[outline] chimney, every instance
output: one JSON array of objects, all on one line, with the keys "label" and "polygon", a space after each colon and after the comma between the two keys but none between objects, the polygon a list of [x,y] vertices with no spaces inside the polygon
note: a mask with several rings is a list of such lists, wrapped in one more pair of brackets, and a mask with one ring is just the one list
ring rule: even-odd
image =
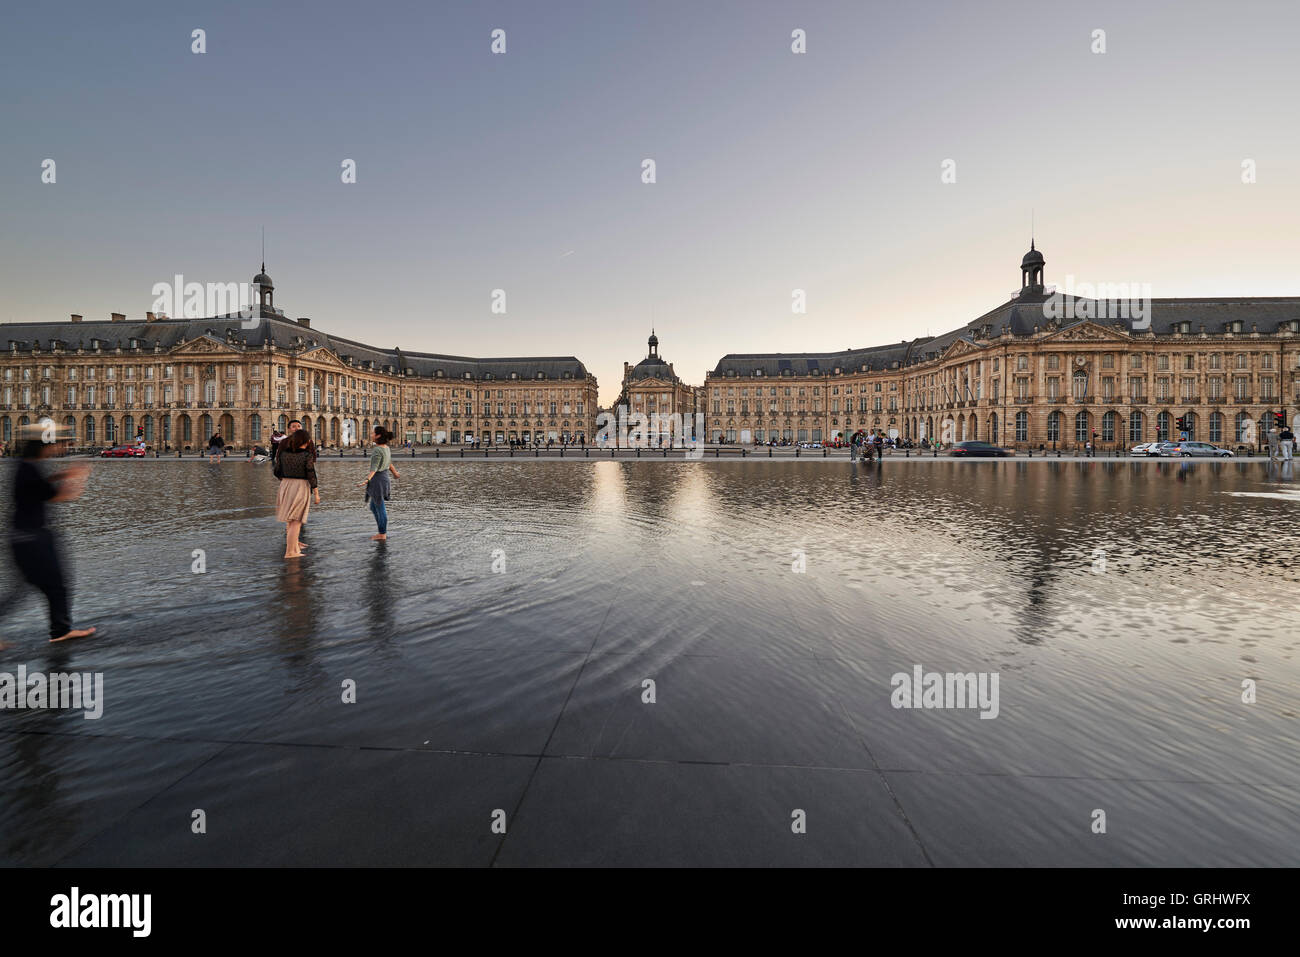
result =
[{"label": "chimney", "polygon": [[111,322],[121,322],[125,321],[125,315],[120,313],[111,313]]},{"label": "chimney", "polygon": [[306,317],[298,317],[297,322],[300,326],[310,328],[310,319]]},{"label": "chimney", "polygon": [[84,317],[80,314],[71,314],[70,322],[81,322]]},{"label": "chimney", "polygon": [[146,322],[151,323],[156,321],[155,313],[151,312],[146,312]]}]

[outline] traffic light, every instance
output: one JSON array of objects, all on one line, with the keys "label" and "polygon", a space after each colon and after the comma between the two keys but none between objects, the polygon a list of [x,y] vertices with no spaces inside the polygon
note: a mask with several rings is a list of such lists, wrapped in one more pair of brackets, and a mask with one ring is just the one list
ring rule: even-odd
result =
[{"label": "traffic light", "polygon": [[1279,431],[1284,428],[1285,418],[1283,411],[1276,411],[1273,413],[1274,419],[1274,425]]},{"label": "traffic light", "polygon": [[1179,416],[1176,421],[1177,431],[1182,432],[1187,430],[1186,421],[1186,416]]}]

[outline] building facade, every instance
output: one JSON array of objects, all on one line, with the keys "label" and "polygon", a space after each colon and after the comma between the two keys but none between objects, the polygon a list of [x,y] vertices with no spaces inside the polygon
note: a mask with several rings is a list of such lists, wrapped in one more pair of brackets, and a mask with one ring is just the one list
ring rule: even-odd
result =
[{"label": "building facade", "polygon": [[676,374],[671,363],[664,361],[659,352],[659,339],[652,329],[648,342],[648,355],[634,366],[625,362],[620,397],[614,408],[626,407],[629,416],[644,415],[653,428],[658,428],[660,433],[648,435],[650,445],[657,445],[662,441],[671,440],[671,428],[663,423],[669,419],[683,424],[686,431],[692,427],[693,417],[699,409],[699,390],[683,382]]},{"label": "building facade", "polygon": [[1090,441],[1106,447],[1182,437],[1231,446],[1264,444],[1276,411],[1293,423],[1300,405],[1300,298],[1152,299],[1143,318],[1134,318],[1136,303],[1059,296],[1043,284],[1044,257],[1033,245],[1021,262],[1021,291],[1007,302],[948,334],[865,349],[813,354],[733,354],[724,357],[705,379],[704,400],[708,435],[712,442],[827,441],[865,428],[912,441],[982,440],[1020,449],[1081,448]]},{"label": "building facade", "polygon": [[80,314],[63,323],[14,323],[0,327],[0,440],[11,443],[18,427],[47,417],[72,432],[76,446],[99,447],[132,442],[139,433],[157,450],[199,448],[218,429],[227,444],[242,447],[269,442],[271,432],[299,418],[322,448],[346,444],[348,422],[357,441],[368,439],[372,426],[382,424],[402,442],[429,444],[584,442],[594,437],[598,382],[575,357],[475,358],[381,349],[314,331],[308,319],[289,320],[274,305],[274,288],[264,266],[254,280],[259,300],[248,318],[170,319],[149,313],[142,323],[114,313],[109,321],[85,322]]}]

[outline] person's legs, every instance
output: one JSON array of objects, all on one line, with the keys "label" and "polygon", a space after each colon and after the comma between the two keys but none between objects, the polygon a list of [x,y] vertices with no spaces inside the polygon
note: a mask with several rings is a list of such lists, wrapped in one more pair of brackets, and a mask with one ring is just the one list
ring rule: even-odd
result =
[{"label": "person's legs", "polygon": [[73,632],[70,619],[69,594],[53,535],[48,531],[42,531],[35,534],[30,540],[14,546],[15,560],[24,578],[44,594],[48,603],[50,621],[49,630],[51,641],[88,634],[94,629]]},{"label": "person's legs", "polygon": [[382,498],[371,497],[369,500],[369,506],[375,518],[377,525],[377,533],[376,538],[386,536],[387,518],[385,504]]},{"label": "person's legs", "polygon": [[297,521],[290,521],[286,523],[286,547],[285,558],[298,557],[301,555],[298,539],[298,535],[301,523]]}]

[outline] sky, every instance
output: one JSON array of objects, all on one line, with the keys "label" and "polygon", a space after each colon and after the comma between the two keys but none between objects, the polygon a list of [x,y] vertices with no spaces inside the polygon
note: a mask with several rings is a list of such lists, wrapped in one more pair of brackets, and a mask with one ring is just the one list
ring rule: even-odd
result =
[{"label": "sky", "polygon": [[[680,377],[697,385],[725,353],[833,351],[948,332],[1011,297],[1032,229],[1051,283],[1147,283],[1154,296],[1298,295],[1300,127],[1294,120],[1300,65],[1293,53],[1300,4],[1279,2],[709,2],[646,1],[173,3],[8,5],[0,35],[0,323],[144,315],[159,281],[249,282],[260,265],[262,228],[278,307],[326,332],[381,347],[476,356],[577,355],[599,379],[602,403],[617,397],[623,364],[644,357],[651,327]],[[806,53],[792,53],[793,30],[805,31]],[[203,29],[207,52],[192,53],[194,29]],[[491,52],[495,29],[505,30],[505,53]],[[356,162],[356,183],[341,182],[347,159]],[[643,183],[643,160],[655,161],[655,183]],[[505,290],[505,314],[491,311],[496,289]],[[44,160],[54,159],[55,182],[42,182]],[[792,311],[794,290],[804,290],[806,312]]]}]

